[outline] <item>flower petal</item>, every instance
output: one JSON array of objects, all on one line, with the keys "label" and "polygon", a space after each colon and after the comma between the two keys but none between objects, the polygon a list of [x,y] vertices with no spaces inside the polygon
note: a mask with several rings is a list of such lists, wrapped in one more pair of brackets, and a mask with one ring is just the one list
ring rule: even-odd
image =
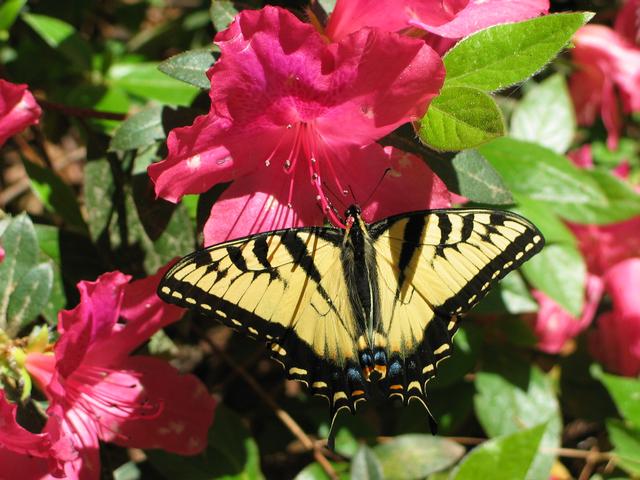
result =
[{"label": "flower petal", "polygon": [[27,84],[14,84],[0,78],[0,147],[4,144],[8,138],[20,132],[30,125],[37,124],[41,114],[41,110],[28,88]]},{"label": "flower petal", "polygon": [[617,14],[614,27],[615,31],[624,37],[632,43],[640,46],[640,0],[627,0]]},{"label": "flower petal", "polygon": [[101,435],[103,440],[112,441],[121,445],[142,448],[158,448],[185,455],[193,455],[203,450],[206,445],[207,433],[213,419],[216,402],[210,395],[202,383],[194,375],[182,375],[167,362],[150,357],[135,356],[128,358],[118,366],[122,369],[135,372],[149,399],[162,401],[163,405],[159,415],[152,418],[104,417],[102,422],[113,422],[112,433],[105,429]]},{"label": "flower petal", "polygon": [[625,317],[630,316],[635,316],[640,317],[640,297],[638,288],[640,287],[640,258],[632,258],[618,263],[608,270],[604,277],[606,288],[612,298],[615,313]]},{"label": "flower petal", "polygon": [[446,38],[461,38],[480,30],[494,25],[511,22],[516,22],[532,18],[548,12],[549,0],[470,0],[466,7],[456,13],[450,22],[439,25],[433,25],[428,18],[419,18],[410,20],[410,24],[424,30]]},{"label": "flower petal", "polygon": [[167,325],[177,321],[184,315],[185,310],[164,302],[157,296],[156,292],[159,282],[171,265],[171,263],[162,267],[153,275],[125,284],[120,314],[127,322],[112,330],[111,334],[100,342],[100,348],[93,349],[87,357],[87,361],[107,365],[118,362],[151,337],[156,332]]},{"label": "flower petal", "polygon": [[155,186],[156,195],[174,203],[178,202],[183,195],[203,193],[217,183],[229,181],[233,178],[235,165],[227,148],[221,144],[225,131],[220,122],[210,115],[202,115],[197,118],[192,126],[173,129],[166,140],[169,153],[166,159],[150,165],[147,170],[149,175]]},{"label": "flower petal", "polygon": [[109,272],[102,275],[94,282],[81,281],[78,285],[80,293],[80,304],[72,310],[64,310],[59,313],[58,331],[62,334],[55,347],[58,372],[63,376],[67,376],[80,365],[90,346],[99,339],[108,337],[119,317],[124,285],[129,282],[130,276],[118,272]]},{"label": "flower petal", "polygon": [[554,354],[560,352],[568,340],[576,336],[590,325],[594,317],[604,290],[604,284],[600,278],[590,274],[587,279],[585,304],[580,319],[572,316],[552,299],[542,292],[535,290],[531,293],[539,305],[534,328],[535,333],[538,338],[538,348],[545,352]]},{"label": "flower petal", "polygon": [[[312,186],[306,166],[301,166],[295,169],[293,178],[278,165],[261,167],[251,174],[238,179],[228,187],[214,204],[204,228],[204,246],[216,244],[224,241],[242,237],[250,234],[278,229],[314,225],[322,225],[324,216],[315,197],[316,193]],[[289,198],[290,188],[292,188],[291,202]],[[292,204],[290,209],[288,203]]]},{"label": "flower petal", "polygon": [[20,454],[44,458],[46,458],[50,455],[51,441],[47,434],[35,434],[25,429],[17,423],[16,418],[17,405],[8,402],[5,397],[4,391],[0,389],[0,447],[2,450],[6,449]]},{"label": "flower petal", "polygon": [[336,44],[329,45],[323,59],[324,69],[330,71],[334,88],[332,103],[324,114],[317,118],[316,126],[327,144],[337,143],[366,145],[380,138],[406,122],[418,119],[423,116],[430,102],[439,92],[444,81],[445,71],[440,56],[423,41],[376,29],[362,29]]},{"label": "flower petal", "polygon": [[343,175],[347,176],[347,171],[358,172],[357,180],[351,173],[351,179],[357,187],[353,194],[361,205],[364,221],[371,223],[393,215],[414,211],[451,207],[451,201],[449,193],[445,185],[421,159],[416,156],[392,147],[385,147],[384,151],[379,145],[375,144],[362,150],[360,155],[352,158],[345,168]]},{"label": "flower petal", "polygon": [[387,0],[383,2],[376,0],[338,0],[328,22],[325,33],[333,42],[340,41],[350,34],[359,30],[364,27],[377,27],[389,32],[397,32],[407,28],[409,20],[416,17],[426,24],[435,26],[450,22],[458,11],[465,7],[469,0]]}]

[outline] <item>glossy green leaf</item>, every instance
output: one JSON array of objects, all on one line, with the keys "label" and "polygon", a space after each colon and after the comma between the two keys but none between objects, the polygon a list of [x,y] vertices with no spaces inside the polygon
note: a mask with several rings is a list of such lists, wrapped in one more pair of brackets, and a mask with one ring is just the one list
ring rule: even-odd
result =
[{"label": "glossy green leaf", "polygon": [[89,43],[81,37],[73,26],[63,21],[56,18],[37,14],[26,13],[22,15],[23,20],[51,47],[57,50],[81,70],[89,70],[91,67],[91,60],[92,52]]},{"label": "glossy green leaf", "polygon": [[623,418],[633,426],[640,429],[640,379],[619,376],[603,372],[601,367],[594,365],[590,370],[593,377],[601,381],[604,385],[614,401],[617,408]]},{"label": "glossy green leaf", "polygon": [[202,48],[187,51],[173,56],[162,62],[158,66],[159,70],[169,76],[202,89],[208,90],[210,87],[210,82],[206,75],[207,70],[215,63],[216,57],[211,48]]},{"label": "glossy green leaf", "polygon": [[480,147],[479,150],[499,173],[507,186],[516,197],[526,197],[545,204],[548,208],[564,218],[578,223],[605,223],[621,219],[621,215],[614,206],[619,205],[627,219],[633,208],[628,205],[624,206],[629,198],[634,199],[633,192],[624,191],[618,182],[608,174],[580,169],[572,164],[570,160],[542,146],[510,138],[500,138]]},{"label": "glossy green leaf", "polygon": [[512,114],[511,121],[510,135],[515,138],[540,144],[558,153],[565,153],[571,144],[576,133],[576,123],[573,104],[569,95],[565,79],[562,75],[556,74],[530,89],[529,89]]},{"label": "glossy green leaf", "polygon": [[499,174],[483,156],[476,150],[470,149],[459,153],[454,157],[451,163],[455,171],[458,187],[458,193],[472,201],[494,205],[501,205],[513,203],[513,199],[509,190],[505,185]]},{"label": "glossy green leaf", "polygon": [[11,295],[7,311],[7,331],[10,335],[16,333],[23,327],[27,325],[32,321],[40,314],[47,304],[51,292],[53,281],[53,271],[51,263],[43,263],[32,268],[23,276],[20,279]]},{"label": "glossy green leaf", "polygon": [[229,24],[233,21],[234,17],[238,14],[238,10],[234,6],[233,0],[211,0],[211,4],[209,12],[212,21],[216,31],[221,31],[227,28]]},{"label": "glossy green leaf", "polygon": [[71,188],[55,173],[51,169],[42,167],[23,158],[23,163],[31,181],[31,185],[34,192],[48,210],[54,212],[64,219],[69,226],[74,228],[81,232],[87,232],[87,227],[81,213],[75,194]]},{"label": "glossy green leaf", "polygon": [[610,440],[614,447],[613,453],[617,456],[617,464],[623,469],[635,477],[640,475],[640,429],[636,429],[630,428],[617,419],[608,419],[606,425]]},{"label": "glossy green leaf", "polygon": [[547,478],[555,457],[550,450],[559,446],[562,425],[559,406],[550,379],[537,368],[512,355],[500,354],[487,359],[486,369],[477,373],[475,382],[477,393],[474,399],[476,414],[481,425],[491,438],[509,434],[544,423],[544,432],[540,450],[537,452],[526,476],[512,477],[532,479]]},{"label": "glossy green leaf", "polygon": [[154,144],[156,140],[164,139],[166,137],[162,123],[162,115],[163,107],[156,105],[151,105],[133,115],[123,122],[115,132],[113,137],[110,143],[109,150],[114,151],[131,150]]},{"label": "glossy green leaf", "polygon": [[205,480],[221,478],[228,480],[251,480],[263,478],[260,468],[260,459],[257,445],[244,425],[240,416],[220,403],[216,410],[216,417],[209,432],[207,448],[200,455],[187,457],[158,450],[147,451],[149,462],[166,478],[187,478],[191,480]]},{"label": "glossy green leaf", "polygon": [[443,58],[447,72],[445,86],[465,86],[487,91],[495,91],[525,80],[538,71],[565,47],[574,33],[594,15],[590,13],[564,13],[548,15],[517,23],[498,25],[480,31],[458,42]]},{"label": "glossy green leaf", "polygon": [[30,218],[24,213],[10,220],[0,239],[0,243],[5,251],[5,258],[0,264],[0,329],[7,331],[8,325],[7,313],[11,296],[23,277],[38,263],[38,256],[39,252],[35,230]]},{"label": "glossy green leaf", "polygon": [[554,300],[569,313],[576,318],[579,318],[583,308],[586,282],[586,266],[583,258],[575,246],[564,244],[548,244],[542,251],[522,266],[522,271],[529,282],[537,289],[543,292]]},{"label": "glossy green leaf", "polygon": [[199,92],[198,88],[170,77],[158,70],[158,63],[121,63],[113,65],[108,72],[109,83],[122,89],[135,96],[145,99],[154,100],[171,105],[189,105]]},{"label": "glossy green leaf", "polygon": [[352,460],[351,465],[351,478],[365,480],[382,480],[384,477],[382,467],[379,460],[370,448],[365,445],[361,445]]},{"label": "glossy green leaf", "polygon": [[530,478],[540,479],[548,477],[529,477],[536,454],[540,447],[542,438],[546,428],[544,423],[532,428],[487,441],[474,449],[464,459],[459,468],[451,478],[455,480],[475,480],[489,478],[493,480],[508,480]]},{"label": "glossy green leaf", "polygon": [[477,89],[464,87],[450,87],[442,89],[439,95],[432,101],[426,114],[420,122],[419,135],[422,141],[437,150],[457,151],[477,146],[505,134],[504,119],[495,101],[487,94]]},{"label": "glossy green leaf", "polygon": [[111,207],[115,190],[115,186],[109,162],[105,159],[89,161],[85,166],[84,171],[84,198],[87,209],[89,231],[94,242],[102,235],[106,233],[111,217]]},{"label": "glossy green leaf", "polygon": [[411,480],[423,478],[432,473],[446,469],[456,463],[464,455],[464,447],[450,440],[444,438],[418,434],[399,435],[388,442],[375,446],[373,450],[381,463],[385,479],[392,480]]},{"label": "glossy green leaf", "polygon": [[609,171],[599,169],[589,170],[590,177],[596,182],[607,197],[607,204],[603,206],[596,205],[581,209],[574,209],[569,211],[564,216],[570,220],[574,219],[576,222],[587,223],[604,224],[626,220],[636,216],[640,215],[640,195],[626,182],[617,177]]}]

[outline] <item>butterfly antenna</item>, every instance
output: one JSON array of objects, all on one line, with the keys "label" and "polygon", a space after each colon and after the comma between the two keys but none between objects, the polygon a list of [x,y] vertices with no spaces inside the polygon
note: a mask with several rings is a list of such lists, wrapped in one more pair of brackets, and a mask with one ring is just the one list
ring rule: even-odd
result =
[{"label": "butterfly antenna", "polygon": [[363,207],[368,204],[371,199],[377,191],[385,177],[392,171],[392,167],[387,167],[378,181],[376,185],[368,197],[362,205],[362,207]]}]

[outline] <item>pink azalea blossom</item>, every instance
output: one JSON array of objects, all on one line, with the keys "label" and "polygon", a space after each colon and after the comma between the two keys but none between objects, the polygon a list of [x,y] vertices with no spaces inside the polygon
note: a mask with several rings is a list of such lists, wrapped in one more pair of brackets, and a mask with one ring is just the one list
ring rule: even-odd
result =
[{"label": "pink azalea blossom", "polygon": [[632,258],[619,263],[610,269],[604,277],[606,290],[612,298],[613,311],[602,314],[597,320],[597,329],[590,337],[590,348],[594,356],[610,370],[618,374],[635,377],[640,373],[640,258]]},{"label": "pink azalea blossom", "polygon": [[622,9],[621,9],[616,17],[614,28],[619,34],[635,45],[640,46],[640,0],[627,0]]},{"label": "pink azalea blossom", "polygon": [[592,275],[587,276],[585,304],[580,318],[575,318],[549,297],[541,291],[534,290],[532,294],[540,306],[534,323],[534,331],[538,339],[538,348],[545,352],[554,354],[560,352],[568,341],[576,336],[590,325],[594,317],[603,292],[603,282],[599,277]]},{"label": "pink azalea blossom", "polygon": [[575,48],[571,50],[577,70],[570,78],[570,88],[577,114],[578,122],[582,125],[591,125],[597,116],[601,117],[608,133],[608,146],[612,149],[616,149],[622,124],[621,112],[618,107],[618,92],[624,113],[640,112],[640,91],[637,87],[640,83],[640,49],[610,28],[600,25],[588,25],[581,28],[573,38]]},{"label": "pink azalea blossom", "polygon": [[41,115],[41,111],[32,94],[27,90],[28,86],[24,84],[14,84],[0,78],[0,147],[4,144],[8,138],[20,132],[30,125],[37,124]]},{"label": "pink azalea blossom", "polygon": [[[389,0],[382,2],[371,0],[338,0],[326,28],[326,35],[335,42],[364,27],[376,27],[391,31],[402,31],[412,27],[422,30],[442,39],[459,39],[482,29],[498,24],[525,20],[548,12],[549,0]],[[444,42],[449,47],[453,42]],[[430,44],[437,39],[430,38]]]},{"label": "pink azalea blossom", "polygon": [[70,439],[77,454],[75,460],[64,463],[64,471],[68,478],[95,479],[100,477],[99,440],[140,448],[159,448],[186,455],[198,453],[205,447],[207,431],[213,417],[215,402],[195,375],[181,375],[166,361],[146,356],[129,356],[131,352],[162,327],[179,319],[184,311],[163,302],[154,294],[164,269],[153,276],[129,283],[130,277],[119,272],[105,273],[94,282],[83,281],[78,284],[81,300],[77,308],[60,312],[58,327],[60,337],[55,347],[55,354],[30,353],[27,357],[26,368],[36,383],[46,394],[50,403],[48,413],[61,419],[57,431],[65,438]]},{"label": "pink azalea blossom", "polygon": [[[328,204],[352,203],[354,197],[361,202],[375,190],[388,166],[389,156],[375,141],[400,125],[423,116],[429,103],[442,86],[445,72],[440,57],[422,41],[375,29],[362,29],[331,45],[310,25],[302,22],[285,10],[272,6],[255,11],[245,11],[238,15],[229,28],[215,36],[222,55],[208,73],[211,81],[211,109],[208,115],[198,117],[192,126],[173,130],[167,139],[169,154],[166,159],[150,166],[148,171],[158,196],[176,203],[184,194],[204,192],[216,184],[234,180],[214,205],[205,228],[205,244],[261,231],[294,226],[321,224],[327,214],[337,226],[343,223]],[[393,202],[401,200],[407,188],[394,192]]]}]

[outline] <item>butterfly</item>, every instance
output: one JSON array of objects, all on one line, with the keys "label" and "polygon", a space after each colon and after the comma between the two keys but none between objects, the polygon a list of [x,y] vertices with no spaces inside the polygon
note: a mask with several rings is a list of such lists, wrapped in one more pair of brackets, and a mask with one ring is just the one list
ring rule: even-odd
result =
[{"label": "butterfly", "polygon": [[426,384],[436,373],[439,362],[450,355],[459,319],[487,294],[495,283],[542,249],[545,239],[534,225],[516,213],[481,209],[449,209],[414,212],[390,217],[369,225],[364,222],[359,207],[353,204],[346,210],[346,228],[324,227],[291,228],[261,233],[209,247],[181,258],[165,275],[158,287],[158,295],[167,302],[196,309],[234,329],[266,343],[273,358],[282,364],[288,377],[305,383],[314,395],[325,397],[331,405],[332,429],[338,412],[346,408],[354,414],[357,404],[370,398],[373,388],[406,404],[412,400],[420,401],[428,411],[425,392]]}]

